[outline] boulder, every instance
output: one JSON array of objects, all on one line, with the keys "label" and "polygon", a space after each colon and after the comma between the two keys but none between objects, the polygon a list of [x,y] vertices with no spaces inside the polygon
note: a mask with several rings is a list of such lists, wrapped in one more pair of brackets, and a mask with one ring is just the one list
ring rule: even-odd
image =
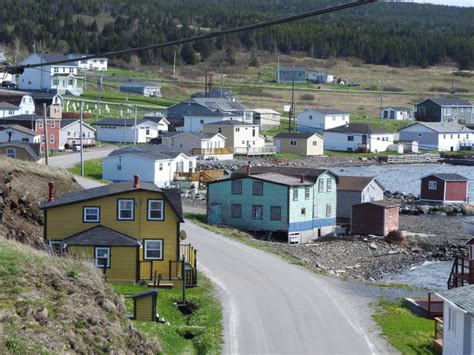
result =
[{"label": "boulder", "polygon": [[426,205],[419,205],[416,207],[419,213],[422,214],[428,214],[430,211],[430,206]]},{"label": "boulder", "polygon": [[474,215],[474,206],[472,205],[465,205],[461,206],[461,212],[462,214],[471,216]]},{"label": "boulder", "polygon": [[447,215],[452,215],[454,214],[454,210],[453,206],[444,206],[441,208],[441,212],[447,213],[445,214]]},{"label": "boulder", "polygon": [[378,248],[377,244],[373,243],[370,243],[369,246],[370,249],[373,250],[377,250]]}]

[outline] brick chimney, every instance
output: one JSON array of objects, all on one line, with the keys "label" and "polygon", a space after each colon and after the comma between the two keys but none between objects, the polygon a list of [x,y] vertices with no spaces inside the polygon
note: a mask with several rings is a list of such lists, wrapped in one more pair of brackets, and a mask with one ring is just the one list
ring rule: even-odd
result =
[{"label": "brick chimney", "polygon": [[140,186],[139,182],[140,178],[139,175],[134,175],[134,183],[133,188],[139,188]]},{"label": "brick chimney", "polygon": [[300,182],[303,183],[305,182],[305,175],[301,175],[300,178]]},{"label": "brick chimney", "polygon": [[53,202],[55,199],[54,194],[55,196],[55,183],[52,181],[51,180],[48,184],[49,189],[48,198],[48,202]]},{"label": "brick chimney", "polygon": [[248,163],[246,167],[246,171],[247,175],[251,175],[251,161],[248,161]]}]

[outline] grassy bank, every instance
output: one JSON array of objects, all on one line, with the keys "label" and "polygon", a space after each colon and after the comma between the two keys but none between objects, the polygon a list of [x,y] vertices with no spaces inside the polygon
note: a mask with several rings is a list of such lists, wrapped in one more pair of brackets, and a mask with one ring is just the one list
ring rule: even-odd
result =
[{"label": "grassy bank", "polygon": [[399,303],[384,301],[380,301],[377,307],[377,313],[373,316],[374,320],[378,323],[391,345],[393,346],[403,354],[433,354],[432,339],[434,326],[432,320],[419,317],[406,308]]},{"label": "grassy bank", "polygon": [[[143,322],[133,321],[134,326],[144,333],[159,340],[165,354],[179,354],[183,353],[198,354],[216,354],[220,353],[223,339],[222,312],[220,305],[215,295],[212,284],[203,274],[199,274],[199,283],[198,287],[187,290],[186,295],[188,301],[194,303],[197,307],[191,315],[184,315],[172,304],[181,299],[182,289],[178,288],[172,289],[160,289],[158,295],[158,302],[157,309],[160,316],[171,324]],[[117,292],[123,295],[128,295],[150,290],[145,286],[122,284],[118,284],[113,286]],[[126,303],[128,311],[132,311],[132,301],[127,298]],[[189,338],[192,333],[193,339],[186,339],[185,336]]]},{"label": "grassy bank", "polygon": [[[108,182],[107,180],[103,180],[102,177],[102,163],[101,159],[94,159],[90,160],[84,161],[84,177],[104,182]],[[81,163],[77,164],[72,168],[68,169],[68,171],[72,174],[81,176],[81,168],[80,164]]]}]

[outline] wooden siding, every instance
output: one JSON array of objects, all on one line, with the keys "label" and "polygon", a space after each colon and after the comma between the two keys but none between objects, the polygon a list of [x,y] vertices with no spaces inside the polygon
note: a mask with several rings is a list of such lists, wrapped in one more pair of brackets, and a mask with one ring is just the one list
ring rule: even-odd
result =
[{"label": "wooden siding", "polygon": [[372,204],[364,204],[353,206],[351,222],[351,233],[364,235],[369,234],[379,235],[383,236],[387,235],[390,231],[398,229],[398,206],[390,207],[385,208],[385,207]]},{"label": "wooden siding", "polygon": [[[297,138],[299,139],[289,138],[277,138],[274,140],[279,140],[279,153],[283,153],[294,154],[305,156],[322,155],[324,152],[324,141],[322,138],[315,135],[307,139]],[[290,141],[296,141],[296,146],[290,145]],[[313,141],[317,141],[317,145],[313,146]]]},{"label": "wooden siding", "polygon": [[457,181],[447,181],[445,187],[446,191],[446,195],[445,197],[446,201],[467,201],[467,182]]},{"label": "wooden siding", "polygon": [[0,147],[0,154],[2,155],[6,155],[7,153],[7,149],[14,149],[16,154],[15,160],[16,159],[28,161],[35,161],[31,155],[24,148],[16,146],[3,146],[5,147]]},{"label": "wooden siding", "polygon": [[136,299],[135,302],[135,320],[142,321],[153,321],[154,319],[153,313],[157,311],[153,309],[153,297],[151,296],[147,296],[149,297],[144,297]]},{"label": "wooden siding", "polygon": [[[444,181],[434,176],[430,176],[423,178],[421,181],[421,192],[420,196],[421,200],[426,200],[443,201],[444,199],[444,190],[445,188]],[[429,181],[436,181],[437,183],[437,189],[435,190],[430,190],[429,187]]]}]

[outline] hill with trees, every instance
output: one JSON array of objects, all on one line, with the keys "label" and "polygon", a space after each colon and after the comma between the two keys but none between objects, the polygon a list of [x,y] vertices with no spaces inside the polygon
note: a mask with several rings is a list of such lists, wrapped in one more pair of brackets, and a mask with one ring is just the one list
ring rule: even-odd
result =
[{"label": "hill with trees", "polygon": [[[251,51],[256,50],[278,51],[287,55],[297,50],[319,58],[338,57],[355,57],[371,64],[387,64],[393,66],[415,65],[424,67],[450,61],[455,61],[460,69],[474,68],[474,8],[466,8],[399,2],[382,2],[306,20],[254,31],[198,42],[178,48],[140,52],[138,56],[142,64],[172,63],[174,52],[178,52],[183,63],[192,64],[199,60],[206,60],[213,52],[221,51],[231,65],[235,50]],[[37,49],[49,51],[95,53],[146,45],[189,36],[200,32],[236,26],[325,7],[336,4],[333,0],[161,0],[106,0],[102,1],[86,0],[4,0],[0,9],[0,41],[8,47],[11,56],[15,48],[26,48],[31,50],[33,41],[37,42]]]}]

